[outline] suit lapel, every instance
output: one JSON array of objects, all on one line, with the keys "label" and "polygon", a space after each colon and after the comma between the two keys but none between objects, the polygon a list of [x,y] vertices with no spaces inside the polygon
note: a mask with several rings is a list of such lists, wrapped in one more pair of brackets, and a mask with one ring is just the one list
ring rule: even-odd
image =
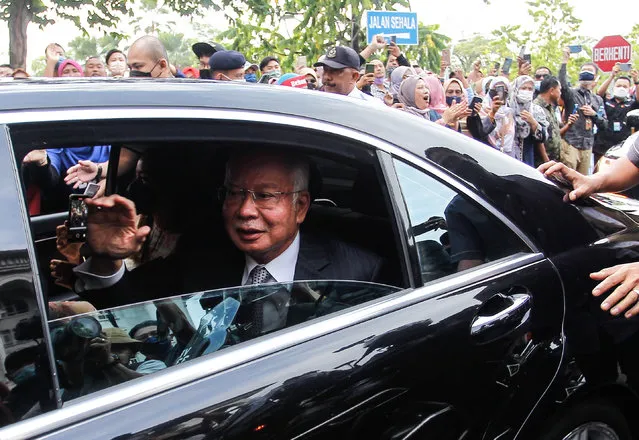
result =
[{"label": "suit lapel", "polygon": [[294,276],[294,280],[310,280],[325,279],[326,275],[321,273],[331,264],[326,247],[318,240],[311,236],[303,233],[300,237],[300,248]]}]

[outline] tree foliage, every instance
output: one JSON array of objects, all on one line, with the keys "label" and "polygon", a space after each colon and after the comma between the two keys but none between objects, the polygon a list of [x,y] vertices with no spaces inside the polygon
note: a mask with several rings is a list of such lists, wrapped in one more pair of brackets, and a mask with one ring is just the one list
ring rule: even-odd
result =
[{"label": "tree foliage", "polygon": [[69,42],[68,55],[72,58],[81,62],[92,56],[99,56],[104,62],[104,58],[109,50],[117,48],[121,48],[122,38],[119,34],[114,33],[112,34],[106,34],[99,38],[93,37],[79,36]]},{"label": "tree foliage", "polygon": [[419,22],[418,35],[419,44],[415,46],[410,46],[406,47],[406,57],[410,60],[414,60],[422,67],[438,73],[441,60],[441,51],[446,48],[451,40],[450,38],[438,32],[439,25],[425,25]]},{"label": "tree foliage", "polygon": [[362,25],[365,10],[392,10],[408,6],[408,0],[328,0],[324,1],[310,0],[252,0],[247,2],[249,7],[246,11],[239,8],[235,10],[236,16],[230,18],[229,29],[218,36],[224,44],[236,50],[242,51],[248,58],[256,61],[268,55],[277,55],[286,69],[292,69],[296,58],[301,55],[305,55],[310,63],[326,52],[328,47],[335,44],[352,46],[358,52],[365,47],[365,30]]}]

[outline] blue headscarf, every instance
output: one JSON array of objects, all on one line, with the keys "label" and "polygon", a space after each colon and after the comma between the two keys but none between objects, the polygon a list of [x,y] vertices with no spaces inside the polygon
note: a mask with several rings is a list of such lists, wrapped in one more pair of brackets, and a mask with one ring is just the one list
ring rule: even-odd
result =
[{"label": "blue headscarf", "polygon": [[96,146],[92,147],[88,146],[87,147],[65,148],[46,149],[51,164],[56,170],[60,176],[65,175],[67,170],[72,166],[76,165],[79,160],[89,160],[95,163],[102,163],[108,161],[110,152],[111,146]]}]

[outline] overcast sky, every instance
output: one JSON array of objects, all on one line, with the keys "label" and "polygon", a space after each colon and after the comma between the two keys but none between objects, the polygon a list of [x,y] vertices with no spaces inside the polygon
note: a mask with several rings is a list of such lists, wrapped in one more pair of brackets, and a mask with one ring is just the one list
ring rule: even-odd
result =
[{"label": "overcast sky", "polygon": [[[528,15],[525,0],[491,0],[491,5],[485,5],[482,0],[455,0],[442,3],[432,0],[411,0],[412,10],[418,13],[419,20],[426,24],[440,24],[442,33],[451,37],[455,40],[464,39],[475,33],[489,34],[491,30],[504,25],[520,24],[526,27],[531,27],[532,21]],[[596,40],[606,35],[628,34],[637,21],[635,13],[628,9],[629,1],[613,0],[606,4],[606,10],[610,12],[610,17],[602,14],[601,5],[587,0],[568,0],[575,8],[575,15],[582,20],[581,33]],[[81,34],[70,23],[61,22],[41,30],[36,25],[31,24],[28,31],[28,69],[33,59],[43,54],[47,44],[54,41],[66,46],[69,41]],[[8,62],[8,30],[5,22],[0,22],[0,64]],[[196,19],[223,29],[226,24],[221,14],[211,13],[208,17]],[[195,36],[188,19],[178,19],[180,31],[188,37]],[[613,20],[612,12],[624,10],[629,13],[623,14],[616,14]],[[132,32],[124,22],[120,28],[126,32]]]}]

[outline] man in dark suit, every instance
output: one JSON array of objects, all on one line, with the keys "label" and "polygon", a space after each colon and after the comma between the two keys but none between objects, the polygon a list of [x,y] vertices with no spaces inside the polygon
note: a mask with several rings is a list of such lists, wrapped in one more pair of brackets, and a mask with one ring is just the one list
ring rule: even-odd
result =
[{"label": "man in dark suit", "polygon": [[221,191],[223,224],[226,234],[217,234],[209,229],[183,238],[171,256],[149,262],[127,274],[121,261],[139,250],[151,230],[147,227],[137,228],[135,220],[135,206],[132,201],[117,195],[86,201],[89,207],[88,240],[93,256],[75,270],[79,279],[75,286],[79,294],[100,309],[205,290],[249,284],[326,279],[339,280],[378,281],[382,268],[382,260],[379,256],[339,241],[300,233],[299,229],[307,214],[311,200],[308,190],[309,166],[306,160],[293,154],[270,151],[250,151],[233,156],[227,164],[224,187]]}]

